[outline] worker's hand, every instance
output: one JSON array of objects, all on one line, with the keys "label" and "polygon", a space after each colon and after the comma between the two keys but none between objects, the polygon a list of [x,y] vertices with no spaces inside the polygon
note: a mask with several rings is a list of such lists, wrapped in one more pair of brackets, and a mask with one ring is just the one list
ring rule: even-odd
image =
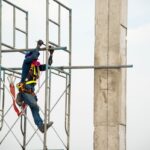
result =
[{"label": "worker's hand", "polygon": [[45,43],[41,40],[38,40],[37,43],[38,46],[40,46],[44,44]]}]

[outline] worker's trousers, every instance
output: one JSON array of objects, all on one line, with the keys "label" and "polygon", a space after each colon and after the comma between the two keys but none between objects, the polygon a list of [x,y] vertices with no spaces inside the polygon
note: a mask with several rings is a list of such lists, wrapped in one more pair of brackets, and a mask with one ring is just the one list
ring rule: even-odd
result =
[{"label": "worker's trousers", "polygon": [[40,116],[39,111],[39,107],[37,103],[37,97],[27,93],[21,93],[22,100],[27,104],[28,104],[31,110],[32,114],[35,124],[39,127],[43,124],[43,121]]}]

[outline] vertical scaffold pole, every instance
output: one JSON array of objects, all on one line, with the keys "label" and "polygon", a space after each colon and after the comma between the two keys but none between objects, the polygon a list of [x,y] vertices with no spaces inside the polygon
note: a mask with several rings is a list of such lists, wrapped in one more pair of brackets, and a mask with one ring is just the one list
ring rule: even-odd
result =
[{"label": "vertical scaffold pole", "polygon": [[[27,124],[27,120],[25,116],[23,116],[24,118],[24,126],[23,139],[23,150],[26,150],[26,138]],[[26,49],[28,49],[28,11],[26,14],[26,42],[25,40]],[[25,112],[27,116],[27,109]]]},{"label": "vertical scaffold pole", "polygon": [[[1,56],[2,52],[1,54],[2,44],[2,0],[0,0],[0,89],[1,87],[1,60],[2,54]],[[0,90],[0,96],[1,94],[1,88]],[[0,103],[1,101],[1,95],[0,97]]]},{"label": "vertical scaffold pole", "polygon": [[26,49],[28,49],[28,11],[26,14]]},{"label": "vertical scaffold pole", "polygon": [[16,34],[16,29],[15,31],[16,23],[16,10],[14,5],[13,7],[13,47],[15,50],[15,46]]},{"label": "vertical scaffold pole", "polygon": [[[71,103],[71,69],[69,69],[69,75],[70,73],[69,78],[69,84],[70,84],[69,88],[69,92],[68,107],[69,107],[68,110],[68,131],[69,135],[68,133],[67,146],[68,150],[70,149],[70,113],[71,107],[70,109]],[[69,58],[69,66],[71,66],[71,61],[72,55],[71,57],[72,52],[71,54],[72,48],[72,10],[70,10],[69,13],[69,51],[70,49]]]},{"label": "vertical scaffold pole", "polygon": [[44,119],[44,139],[43,150],[47,150],[47,134],[46,130],[47,118],[47,107],[48,95],[48,91],[47,93],[48,89],[48,50],[49,36],[49,0],[46,0],[46,64],[47,68],[46,66],[45,79],[45,104]]},{"label": "vertical scaffold pole", "polygon": [[58,44],[60,47],[61,39],[61,6],[59,4],[58,9],[58,25],[59,23],[58,30]]}]

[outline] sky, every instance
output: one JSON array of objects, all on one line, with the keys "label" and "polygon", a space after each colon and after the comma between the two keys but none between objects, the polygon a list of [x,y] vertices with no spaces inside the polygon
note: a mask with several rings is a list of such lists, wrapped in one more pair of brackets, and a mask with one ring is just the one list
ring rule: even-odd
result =
[{"label": "sky", "polygon": [[[148,65],[149,65],[150,48],[149,44],[150,30],[150,0],[128,0],[128,37],[127,35],[128,45],[127,56],[128,64],[133,64],[134,68],[128,69],[127,78],[127,150],[150,150],[150,123],[149,119],[150,109],[149,110],[150,102],[149,103],[150,98],[149,91],[150,87],[149,80],[150,73]],[[72,91],[71,114],[71,150],[93,150],[93,77],[93,70],[74,70],[72,73]],[[73,41],[72,50],[72,65],[93,65],[94,51],[94,6],[94,0],[62,0],[60,1],[72,8],[73,12],[73,18],[72,43]],[[12,0],[16,4],[30,11],[29,16],[29,47],[35,47],[35,41],[40,38],[45,40],[45,30],[44,17],[39,17],[45,14],[45,8],[43,2],[41,1],[32,0],[32,6],[31,1],[27,0],[26,1]],[[3,61],[6,66],[20,66],[23,58],[21,54],[17,54],[17,58],[14,53],[11,56],[4,56]],[[5,33],[3,40],[11,44],[12,42],[8,36],[13,31],[8,27],[8,23],[11,27],[11,22],[8,17],[4,17],[3,33]],[[2,150],[8,149],[14,145],[17,145],[15,140],[13,140],[14,144],[12,142],[12,136],[10,135],[2,147]],[[54,65],[62,65],[63,61],[57,61],[61,58],[55,53]],[[21,48],[22,39],[22,35],[17,34],[17,46]],[[17,26],[22,26],[23,24],[22,15],[18,14]],[[11,16],[11,9],[6,9],[7,16]],[[58,127],[58,120],[55,120],[55,126]],[[54,138],[49,140],[56,140],[55,135],[52,134]],[[66,36],[61,40],[65,43]],[[57,111],[62,107],[58,106],[58,107]],[[9,115],[13,118],[13,113]],[[36,147],[35,144],[29,146]],[[8,63],[8,57],[11,59]],[[39,98],[39,103],[41,103]],[[35,141],[39,139],[34,139]],[[17,59],[17,61],[13,60]]]},{"label": "sky", "polygon": [[150,83],[149,77],[150,75],[149,62],[150,50],[149,52],[150,46],[149,42],[150,32],[150,1],[146,0],[129,0],[128,3],[128,58],[128,63],[134,65],[133,69],[129,69],[128,71],[127,90],[127,150],[149,150],[150,148],[149,137],[150,139],[150,121],[149,117],[150,111],[149,107],[150,105],[150,93],[149,95]]}]

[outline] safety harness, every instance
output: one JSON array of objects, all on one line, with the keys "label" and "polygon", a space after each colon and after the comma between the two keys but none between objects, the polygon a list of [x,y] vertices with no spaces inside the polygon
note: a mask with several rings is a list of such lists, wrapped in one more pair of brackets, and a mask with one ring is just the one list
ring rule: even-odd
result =
[{"label": "safety harness", "polygon": [[35,94],[31,89],[27,89],[25,88],[26,82],[21,82],[16,85],[20,93],[27,93],[32,95],[35,96]]},{"label": "safety harness", "polygon": [[33,84],[31,83],[36,84],[36,81],[39,77],[40,73],[39,64],[41,64],[37,61],[33,61],[30,68],[29,72],[26,79],[26,84]]},{"label": "safety harness", "polygon": [[38,79],[40,75],[40,71],[39,67],[40,63],[37,61],[33,61],[29,70],[29,72],[26,78],[26,81],[25,82],[21,82],[16,85],[20,93],[27,93],[32,95],[35,96],[35,93],[30,89],[26,89],[26,87],[25,89],[26,85],[33,84],[35,85],[37,83],[37,79]]}]

